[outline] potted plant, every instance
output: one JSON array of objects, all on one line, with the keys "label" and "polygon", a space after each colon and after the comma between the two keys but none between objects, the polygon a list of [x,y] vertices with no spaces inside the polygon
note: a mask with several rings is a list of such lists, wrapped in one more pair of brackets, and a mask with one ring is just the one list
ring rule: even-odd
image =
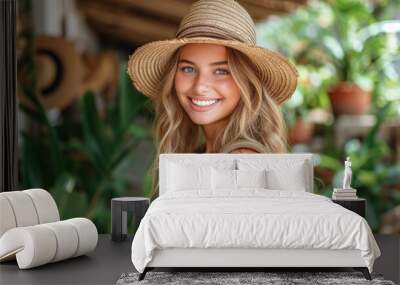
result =
[{"label": "potted plant", "polygon": [[318,120],[313,115],[316,110],[326,110],[329,105],[328,99],[326,93],[326,79],[330,77],[330,72],[325,68],[319,68],[309,65],[298,65],[299,77],[299,81],[298,86],[292,98],[286,102],[282,107],[285,119],[288,126],[288,139],[290,144],[306,144],[310,142],[314,132],[315,124]]},{"label": "potted plant", "polygon": [[[265,22],[257,25],[258,40],[260,45],[277,51],[293,59],[297,66],[305,64],[318,67],[325,66],[332,70],[331,87],[329,91],[333,109],[335,113],[345,112],[356,113],[364,112],[369,108],[371,112],[379,102],[378,109],[397,96],[386,96],[388,86],[398,95],[398,71],[395,67],[394,61],[399,58],[399,41],[396,33],[400,32],[400,21],[394,20],[400,5],[399,1],[330,0],[328,1],[310,0],[307,6],[295,10],[287,17],[272,16]],[[375,105],[369,106],[371,100]],[[348,105],[353,106],[348,111]],[[385,90],[381,92],[376,89]],[[281,33],[276,33],[277,29]]]},{"label": "potted plant", "polygon": [[[362,114],[367,112],[370,108],[371,97],[374,90],[374,85],[390,72],[393,67],[393,60],[399,52],[398,44],[393,43],[393,36],[400,31],[400,21],[379,21],[377,13],[373,7],[364,2],[356,0],[329,1],[332,21],[325,28],[317,28],[315,34],[298,55],[302,61],[321,60],[320,64],[326,64],[335,70],[336,75],[328,92],[334,114]],[[314,56],[321,53],[325,56]]]}]

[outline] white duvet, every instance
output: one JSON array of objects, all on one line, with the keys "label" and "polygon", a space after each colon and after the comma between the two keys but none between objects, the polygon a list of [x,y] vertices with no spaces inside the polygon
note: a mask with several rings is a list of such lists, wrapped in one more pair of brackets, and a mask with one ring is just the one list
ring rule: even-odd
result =
[{"label": "white duvet", "polygon": [[135,267],[140,273],[152,259],[154,249],[160,249],[173,247],[186,248],[190,247],[197,248],[306,248],[329,249],[358,249],[370,272],[372,271],[374,260],[380,256],[380,252],[369,226],[364,218],[334,203],[326,197],[306,192],[257,189],[242,189],[238,191],[224,191],[212,192],[184,191],[167,193],[159,197],[152,202],[133,239],[131,257]]}]

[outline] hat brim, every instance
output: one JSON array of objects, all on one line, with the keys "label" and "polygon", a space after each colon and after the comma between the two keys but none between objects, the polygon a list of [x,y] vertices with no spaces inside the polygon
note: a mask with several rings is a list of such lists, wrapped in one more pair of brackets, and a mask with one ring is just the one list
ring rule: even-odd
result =
[{"label": "hat brim", "polygon": [[[34,61],[38,67],[37,72],[39,93],[38,98],[46,110],[54,108],[63,109],[67,107],[71,104],[81,95],[79,92],[79,85],[84,75],[84,72],[81,60],[76,50],[76,45],[72,42],[68,41],[61,37],[43,35],[35,37]],[[31,109],[34,107],[30,99],[20,90],[17,93],[21,103]],[[42,58],[47,59],[44,62],[40,60]],[[42,74],[47,72],[48,77]],[[44,81],[39,80],[46,78]],[[46,63],[50,63],[48,66]]]},{"label": "hat brim", "polygon": [[217,39],[205,37],[197,37],[193,38],[187,38],[157,41],[146,44],[140,47],[129,57],[128,68],[128,72],[136,88],[145,95],[153,98],[159,94],[160,90],[160,84],[165,73],[169,61],[176,50],[184,45],[191,43],[202,43],[217,44],[232,48],[239,51],[248,56],[256,67],[261,80],[265,85],[270,96],[279,104],[288,99],[295,91],[297,84],[298,72],[294,65],[286,58],[280,54],[265,48],[260,47],[247,44],[237,41]]}]

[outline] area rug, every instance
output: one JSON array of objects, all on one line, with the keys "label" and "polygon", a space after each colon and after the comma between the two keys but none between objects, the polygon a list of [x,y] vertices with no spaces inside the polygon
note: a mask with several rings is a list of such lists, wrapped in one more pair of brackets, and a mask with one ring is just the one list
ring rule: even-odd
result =
[{"label": "area rug", "polygon": [[381,274],[372,274],[372,281],[366,280],[361,272],[163,272],[151,271],[146,274],[145,279],[138,281],[139,273],[125,273],[121,275],[116,284],[121,285],[146,284],[155,284],[159,285],[168,284],[176,285],[191,284],[221,284],[225,285],[240,284],[280,284],[284,285],[305,284],[326,284],[330,285],[363,284],[395,285],[393,281],[385,280]]}]

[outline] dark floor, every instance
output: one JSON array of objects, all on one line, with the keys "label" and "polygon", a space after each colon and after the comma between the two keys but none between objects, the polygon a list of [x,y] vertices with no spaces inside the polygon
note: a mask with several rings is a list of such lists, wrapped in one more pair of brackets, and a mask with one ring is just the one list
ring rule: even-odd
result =
[{"label": "dark floor", "polygon": [[[0,265],[0,285],[13,284],[115,284],[121,274],[125,272],[133,272],[134,268],[131,262],[130,255],[130,250],[132,237],[121,243],[112,242],[109,235],[100,235],[98,245],[95,251],[87,256],[83,256],[27,270],[19,270],[15,261],[4,263]],[[375,261],[374,272],[383,274],[385,278],[393,281],[398,284],[400,280],[400,236],[388,235],[376,235],[375,237],[383,255]],[[332,271],[336,269],[330,269],[326,271]],[[344,270],[338,268],[338,271]]]},{"label": "dark floor", "polygon": [[111,242],[111,235],[99,235],[99,240],[95,251],[88,255],[62,261],[27,270],[19,270],[16,262],[8,262],[0,265],[0,285],[17,284],[115,284],[122,273],[127,272],[131,272],[135,270],[131,261],[130,256],[132,237],[121,243]]}]

